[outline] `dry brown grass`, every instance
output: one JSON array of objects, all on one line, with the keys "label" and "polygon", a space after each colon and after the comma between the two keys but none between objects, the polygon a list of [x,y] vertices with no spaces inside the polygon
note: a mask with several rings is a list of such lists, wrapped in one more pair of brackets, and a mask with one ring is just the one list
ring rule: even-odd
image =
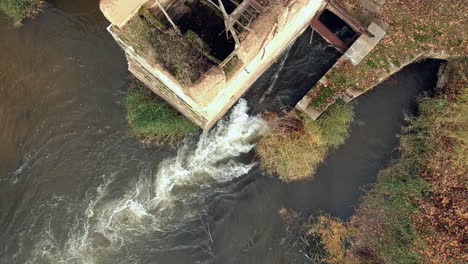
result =
[{"label": "dry brown grass", "polygon": [[[260,140],[257,146],[257,152],[261,159],[260,164],[269,174],[277,174],[279,178],[285,181],[291,181],[302,180],[307,178],[314,173],[316,167],[323,161],[326,150],[325,142],[321,135],[320,129],[318,124],[307,118],[302,119],[292,114],[286,117],[275,117],[269,120],[273,127],[272,133],[268,134]],[[300,127],[289,128],[285,128],[285,124],[292,121],[300,123]]]},{"label": "dry brown grass", "polygon": [[[349,238],[349,234],[346,225],[342,222],[326,216],[318,216],[318,223],[320,227],[319,231],[320,235],[325,247],[329,254],[326,260],[328,264],[335,264],[346,263],[345,261],[347,257],[345,249],[345,244]],[[348,258],[348,263],[350,264],[355,262]]]},{"label": "dry brown grass", "polygon": [[271,174],[276,174],[281,179],[285,181],[294,181],[307,179],[313,176],[319,164],[323,162],[329,149],[343,144],[348,134],[350,125],[354,119],[354,114],[352,105],[341,102],[333,106],[319,120],[315,121],[303,115],[299,115],[293,112],[282,116],[271,114],[266,117],[272,128],[271,132],[260,140],[257,146],[257,152],[260,158],[260,163],[261,167]]}]

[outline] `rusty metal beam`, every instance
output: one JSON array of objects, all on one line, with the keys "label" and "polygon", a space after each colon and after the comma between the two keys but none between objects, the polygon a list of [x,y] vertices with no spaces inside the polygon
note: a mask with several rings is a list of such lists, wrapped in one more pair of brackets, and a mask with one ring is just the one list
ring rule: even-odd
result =
[{"label": "rusty metal beam", "polygon": [[357,32],[360,34],[365,34],[369,36],[370,37],[374,37],[374,35],[364,26],[355,18],[351,15],[338,3],[334,0],[326,0],[327,4],[332,8],[326,8],[329,10],[339,17],[355,30]]},{"label": "rusty metal beam", "polygon": [[330,43],[337,49],[341,52],[344,53],[348,48],[346,44],[340,39],[329,29],[320,21],[317,19],[313,19],[310,24],[312,28],[316,31]]}]

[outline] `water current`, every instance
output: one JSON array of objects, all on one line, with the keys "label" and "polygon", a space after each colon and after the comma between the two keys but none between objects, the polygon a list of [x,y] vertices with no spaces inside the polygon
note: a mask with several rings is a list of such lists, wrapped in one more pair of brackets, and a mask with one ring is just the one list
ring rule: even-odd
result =
[{"label": "water current", "polygon": [[[269,128],[252,113],[294,103],[298,96],[292,86],[304,93],[336,59],[337,53],[317,36],[310,42],[310,30],[306,32],[250,91],[215,128],[208,133],[194,134],[174,148],[142,144],[129,133],[122,101],[126,86],[130,78],[123,53],[105,30],[108,23],[99,11],[97,0],[68,1],[54,0],[49,3],[40,17],[18,29],[0,17],[0,219],[0,264],[26,263],[304,263],[306,259],[286,242],[285,228],[276,211],[285,206],[306,214],[321,211],[343,218],[350,216],[365,186],[375,181],[376,174],[395,154],[398,134],[407,114],[415,113],[415,96],[434,86],[438,62],[430,61],[411,66],[356,102],[356,122],[346,143],[331,153],[313,181],[287,184],[263,173],[254,161],[253,150],[258,136]],[[263,96],[263,104],[255,103]]]}]

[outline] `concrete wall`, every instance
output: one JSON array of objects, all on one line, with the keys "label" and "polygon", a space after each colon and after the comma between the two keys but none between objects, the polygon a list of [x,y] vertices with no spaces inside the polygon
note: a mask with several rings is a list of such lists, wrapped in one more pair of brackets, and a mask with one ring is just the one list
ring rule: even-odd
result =
[{"label": "concrete wall", "polygon": [[124,25],[128,20],[131,17],[137,12],[140,7],[149,0],[100,0],[100,8],[104,15],[111,23],[116,25],[120,27]]},{"label": "concrete wall", "polygon": [[129,46],[118,37],[113,31],[111,25],[108,30],[122,49],[125,51],[128,63],[129,71],[153,91],[181,113],[203,129],[207,128],[209,124],[205,113],[194,100],[184,93],[180,85],[170,78],[169,74],[162,71],[152,66],[143,58],[134,52],[133,48]]},{"label": "concrete wall", "polygon": [[194,109],[188,104],[173,92],[173,90],[168,87],[158,79],[138,61],[127,53],[128,66],[130,72],[147,86],[154,92],[175,108],[182,113],[193,122],[203,128],[208,124],[208,120],[199,112]]}]

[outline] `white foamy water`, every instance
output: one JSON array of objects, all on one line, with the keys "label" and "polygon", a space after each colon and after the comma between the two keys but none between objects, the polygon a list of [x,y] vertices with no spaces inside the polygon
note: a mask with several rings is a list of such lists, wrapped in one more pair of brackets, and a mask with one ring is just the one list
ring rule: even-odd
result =
[{"label": "white foamy water", "polygon": [[188,145],[184,145],[179,151],[177,157],[164,161],[161,166],[157,174],[156,187],[156,196],[154,199],[158,202],[170,201],[172,197],[172,191],[176,185],[197,185],[211,182],[223,182],[231,180],[245,174],[252,168],[253,164],[244,164],[240,162],[236,162],[232,158],[248,152],[254,147],[259,132],[265,129],[265,123],[256,117],[251,117],[247,115],[247,105],[245,101],[241,101],[233,110],[228,121],[221,121],[215,129],[211,132],[202,134],[193,152]]},{"label": "white foamy water", "polygon": [[247,173],[255,164],[241,162],[239,158],[253,149],[260,134],[268,128],[261,119],[247,115],[247,103],[242,99],[232,110],[227,120],[220,121],[214,129],[201,135],[197,143],[185,141],[179,149],[176,156],[165,160],[161,163],[155,175],[141,175],[135,186],[118,199],[109,199],[113,177],[107,177],[101,185],[90,195],[86,206],[81,205],[83,213],[77,217],[64,244],[59,242],[49,230],[45,231],[36,247],[34,256],[29,263],[43,262],[48,263],[99,263],[122,256],[122,249],[132,248],[132,244],[141,244],[146,239],[157,240],[158,235],[175,230],[185,222],[198,217],[207,205],[207,198],[219,189],[219,185],[225,184]]}]

